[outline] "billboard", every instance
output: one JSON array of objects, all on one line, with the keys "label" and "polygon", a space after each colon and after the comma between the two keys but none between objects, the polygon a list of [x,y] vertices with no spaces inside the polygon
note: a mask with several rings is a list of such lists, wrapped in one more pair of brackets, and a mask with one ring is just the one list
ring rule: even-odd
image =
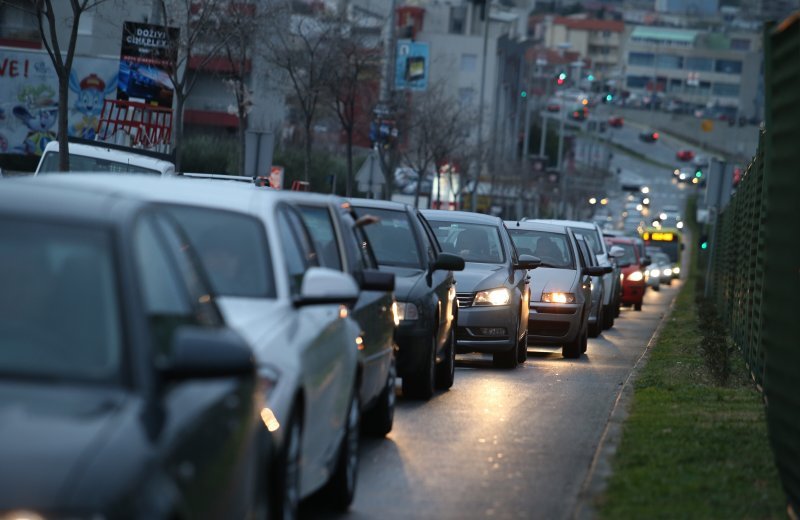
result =
[{"label": "billboard", "polygon": [[417,42],[409,40],[398,40],[397,45],[397,54],[395,76],[395,88],[400,90],[407,89],[415,91],[422,91],[426,89],[428,81],[430,56],[429,58],[429,43]]},{"label": "billboard", "polygon": [[[47,52],[0,48],[0,153],[7,154],[41,155],[47,143],[56,139],[58,102],[58,79],[50,58]],[[68,135],[90,139],[94,138],[105,98],[112,98],[117,84],[118,60],[114,58],[104,58],[75,56],[69,78],[68,109]]]},{"label": "billboard", "polygon": [[123,33],[119,66],[119,78],[117,92],[117,100],[142,100],[160,107],[172,108],[174,87],[170,78],[176,66],[179,41],[179,29],[175,28],[125,21],[123,27]]}]

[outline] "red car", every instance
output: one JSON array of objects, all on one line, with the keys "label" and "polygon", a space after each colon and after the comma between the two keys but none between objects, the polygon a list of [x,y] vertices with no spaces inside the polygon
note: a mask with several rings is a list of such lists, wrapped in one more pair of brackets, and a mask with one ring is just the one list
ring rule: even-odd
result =
[{"label": "red car", "polygon": [[684,150],[679,150],[676,154],[677,159],[685,162],[693,160],[695,157],[695,153],[690,150],[686,149]]},{"label": "red car", "polygon": [[608,118],[608,125],[612,127],[619,128],[623,127],[624,121],[623,117],[617,116],[613,116]]},{"label": "red car", "polygon": [[622,274],[622,285],[621,304],[633,306],[636,311],[641,311],[644,296],[646,289],[646,267],[650,264],[649,260],[641,254],[634,238],[624,237],[607,237],[605,240],[609,247],[618,246],[623,249],[624,254],[616,259]]}]

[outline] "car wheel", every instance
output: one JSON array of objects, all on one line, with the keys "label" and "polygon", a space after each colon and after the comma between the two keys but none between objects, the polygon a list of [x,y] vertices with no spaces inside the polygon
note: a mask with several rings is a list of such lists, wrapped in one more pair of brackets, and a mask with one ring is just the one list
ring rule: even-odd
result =
[{"label": "car wheel", "polygon": [[586,329],[584,325],[584,328],[578,333],[573,341],[566,344],[562,346],[562,357],[570,359],[575,359],[579,358],[583,350],[582,344],[586,335]]},{"label": "car wheel", "polygon": [[301,415],[298,409],[292,415],[286,431],[283,448],[275,465],[272,512],[271,518],[290,520],[297,518],[297,511],[300,498],[300,466],[302,431]]},{"label": "car wheel", "polygon": [[615,308],[614,312],[615,318],[620,316],[622,304],[621,303],[621,295],[618,293],[615,299]]},{"label": "car wheel", "polygon": [[596,320],[594,324],[590,323],[588,327],[588,333],[590,337],[595,338],[599,336],[602,331],[604,314],[603,311],[603,305],[598,305],[598,314]]},{"label": "car wheel", "polygon": [[586,329],[585,328],[581,336],[581,352],[584,353],[587,351],[588,345],[588,333]]},{"label": "car wheel", "polygon": [[357,478],[359,459],[359,449],[360,403],[357,390],[354,390],[352,399],[347,414],[344,434],[337,459],[335,468],[325,488],[325,495],[332,508],[341,511],[346,511],[354,499]]},{"label": "car wheel", "polygon": [[656,286],[652,286],[651,289],[658,292],[659,290],[660,292],[660,286],[658,285],[654,285]]},{"label": "car wheel", "polygon": [[517,360],[519,364],[523,364],[527,361],[528,353],[527,346],[528,348],[527,341],[527,330],[522,339],[519,340],[517,350]]},{"label": "car wheel", "polygon": [[451,388],[454,382],[456,348],[455,329],[451,327],[447,345],[444,351],[444,359],[436,366],[435,381],[436,388],[444,390]]},{"label": "car wheel", "polygon": [[424,362],[402,378],[402,382],[403,396],[418,399],[430,399],[434,393],[435,373],[435,337],[432,337],[423,356]]},{"label": "car wheel", "polygon": [[396,368],[394,359],[392,356],[385,386],[374,407],[364,414],[363,421],[363,425],[365,432],[372,436],[378,437],[382,437],[386,435],[392,430],[396,399],[395,387],[396,379]]},{"label": "car wheel", "polygon": [[635,303],[634,306],[635,311],[641,311],[642,309],[642,304],[640,301],[639,303]]},{"label": "car wheel", "polygon": [[615,320],[615,315],[613,305],[611,302],[607,307],[604,308],[603,315],[603,329],[606,330],[610,329],[614,326]]},{"label": "car wheel", "polygon": [[493,363],[496,367],[510,369],[516,368],[518,361],[518,344],[516,340],[514,343],[514,347],[504,352],[498,352],[493,354]]}]

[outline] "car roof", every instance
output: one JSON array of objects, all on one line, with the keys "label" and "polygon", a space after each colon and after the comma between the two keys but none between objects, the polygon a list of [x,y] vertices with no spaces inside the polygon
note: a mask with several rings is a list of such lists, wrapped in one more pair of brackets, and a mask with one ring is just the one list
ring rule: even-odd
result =
[{"label": "car roof", "polygon": [[546,222],[524,220],[522,221],[505,221],[504,223],[509,230],[516,229],[523,229],[558,233],[563,234],[567,234],[567,227],[563,225]]},{"label": "car roof", "polygon": [[[104,146],[104,143],[99,142],[95,145],[69,142],[69,154],[102,159],[117,162],[124,162],[150,169],[162,171],[161,170],[174,168],[173,163],[138,153],[136,149],[132,149],[128,152]],[[59,144],[57,139],[48,143],[45,148],[44,152],[59,152]]]},{"label": "car roof", "polygon": [[562,225],[566,227],[574,228],[587,229],[597,229],[596,224],[587,222],[580,221],[548,219],[534,219],[533,222],[548,223]]},{"label": "car roof", "polygon": [[350,198],[349,201],[354,207],[383,209],[399,211],[405,211],[411,207],[407,204],[399,202],[374,199],[354,198]]},{"label": "car roof", "polygon": [[498,217],[479,213],[463,211],[435,210],[421,210],[421,212],[429,221],[453,221],[465,223],[485,224],[494,225],[502,225],[503,221]]},{"label": "car roof", "polygon": [[636,245],[636,240],[632,237],[617,236],[613,237],[605,237],[607,241],[613,244],[625,244]]}]

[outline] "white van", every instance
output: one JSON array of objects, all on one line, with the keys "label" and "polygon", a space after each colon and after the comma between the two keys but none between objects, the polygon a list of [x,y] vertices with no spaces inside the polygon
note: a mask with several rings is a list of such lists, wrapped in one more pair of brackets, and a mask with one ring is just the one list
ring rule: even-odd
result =
[{"label": "white van", "polygon": [[[147,174],[165,176],[171,176],[175,174],[175,165],[171,162],[160,158],[166,155],[147,151],[118,146],[100,142],[89,144],[69,142],[69,171],[90,172]],[[59,163],[59,143],[55,140],[47,144],[34,175],[60,172]]]}]

